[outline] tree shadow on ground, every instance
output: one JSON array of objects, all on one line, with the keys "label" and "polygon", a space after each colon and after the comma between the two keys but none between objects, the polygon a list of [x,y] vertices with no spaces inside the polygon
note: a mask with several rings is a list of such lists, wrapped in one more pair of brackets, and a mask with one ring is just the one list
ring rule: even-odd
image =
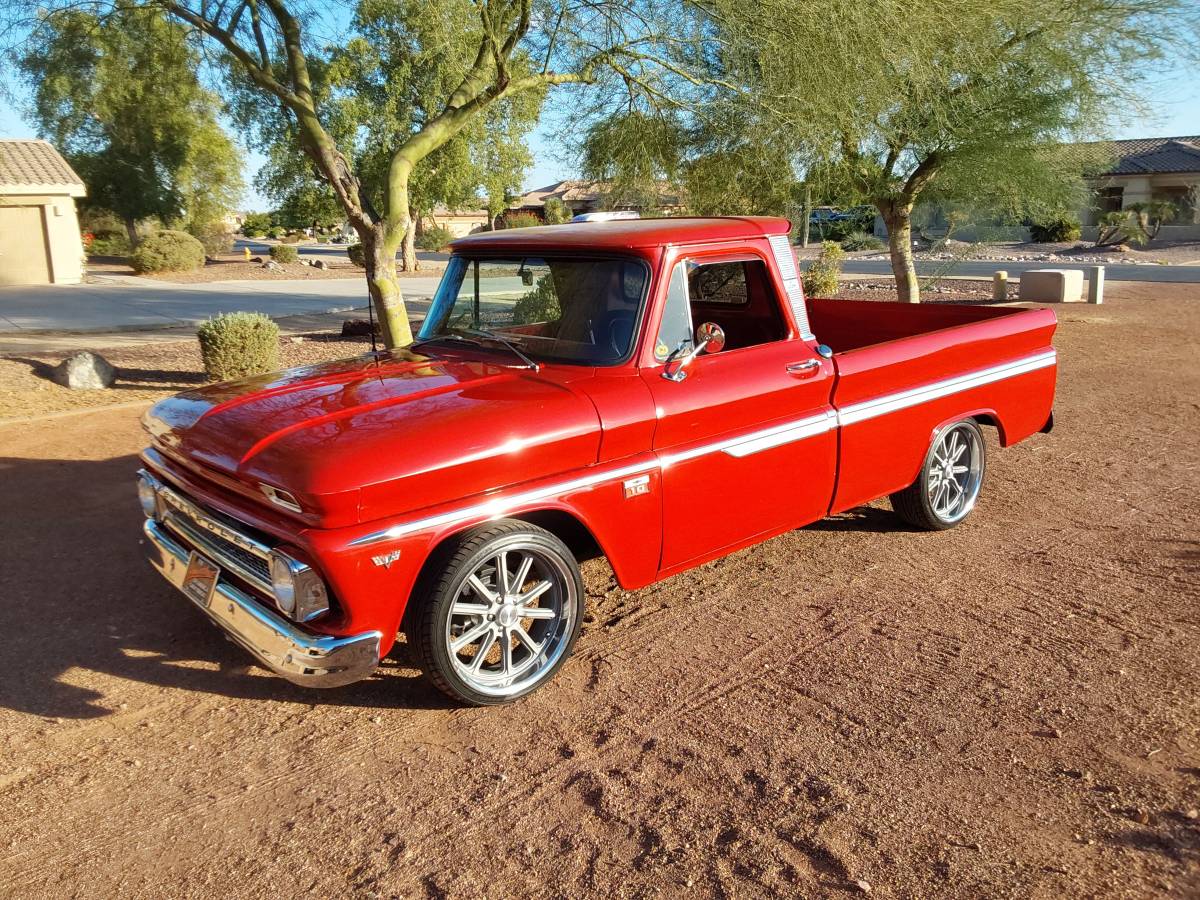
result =
[{"label": "tree shadow on ground", "polygon": [[[204,372],[180,370],[146,369],[115,366],[116,380],[110,389],[117,390],[143,390],[156,387],[183,389],[203,384],[208,380]],[[31,374],[48,381],[53,381],[52,373],[59,361],[15,356],[9,356],[4,359],[29,366]],[[70,354],[62,354],[63,359]]]},{"label": "tree shadow on ground", "polygon": [[0,613],[5,623],[5,672],[0,681],[0,706],[45,717],[92,718],[113,714],[117,704],[102,692],[70,681],[97,682],[88,675],[63,679],[71,671],[94,672],[158,686],[251,700],[384,708],[445,708],[449,702],[405,661],[403,643],[371,679],[341,688],[321,690],[299,687],[256,668],[246,652],[225,639],[219,629],[156,572],[143,557],[142,518],[133,483],[140,462],[133,454],[103,461],[74,461],[0,458],[0,548]]}]

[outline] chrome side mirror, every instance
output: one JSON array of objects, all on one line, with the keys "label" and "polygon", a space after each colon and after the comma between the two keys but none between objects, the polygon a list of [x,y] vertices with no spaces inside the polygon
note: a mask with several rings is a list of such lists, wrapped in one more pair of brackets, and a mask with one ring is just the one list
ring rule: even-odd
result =
[{"label": "chrome side mirror", "polygon": [[682,354],[682,346],[667,361],[661,377],[674,382],[681,382],[687,377],[686,368],[702,352],[718,352],[724,348],[726,339],[723,329],[715,323],[707,322],[697,326],[694,345],[690,351]]}]

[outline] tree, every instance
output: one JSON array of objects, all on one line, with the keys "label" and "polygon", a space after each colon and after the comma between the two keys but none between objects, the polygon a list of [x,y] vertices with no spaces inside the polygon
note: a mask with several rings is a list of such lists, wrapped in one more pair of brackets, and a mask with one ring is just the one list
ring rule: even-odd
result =
[{"label": "tree", "polygon": [[[708,32],[689,26],[689,7],[641,0],[589,0],[583,3],[522,0],[361,0],[346,43],[374,28],[378,9],[391,47],[413,49],[408,65],[394,68],[383,88],[399,96],[421,81],[423,69],[414,62],[421,52],[439,55],[424,114],[397,123],[394,142],[373,147],[372,162],[385,170],[382,196],[373,198],[352,149],[341,140],[324,92],[319,58],[314,58],[310,27],[319,31],[323,8],[292,0],[14,0],[9,4],[31,18],[40,7],[43,22],[82,5],[111,12],[136,5],[160,10],[209,39],[254,87],[261,100],[279,104],[294,124],[296,141],[333,193],[362,241],[370,292],[389,346],[408,343],[411,334],[396,273],[395,255],[411,224],[414,174],[418,165],[498,105],[527,93],[573,86],[591,86],[603,94],[616,83],[675,97],[702,84],[685,66],[683,59],[712,38]],[[413,40],[418,30],[433,40]]]},{"label": "tree", "polygon": [[731,48],[720,60],[759,116],[795,140],[794,156],[825,191],[874,204],[888,226],[892,264],[901,300],[920,299],[912,254],[912,214],[916,203],[933,197],[965,199],[999,198],[1027,213],[1063,204],[1080,183],[1083,166],[1061,151],[1061,142],[1102,129],[1118,108],[1134,108],[1149,64],[1174,51],[1195,51],[1198,12],[1191,0],[1071,0],[943,0],[921,4],[890,0],[871,3],[801,4],[780,0],[750,4],[713,0],[705,4]]},{"label": "tree", "polygon": [[93,12],[72,8],[44,18],[17,65],[33,86],[32,116],[41,134],[58,145],[89,187],[88,205],[109,209],[123,221],[132,243],[137,244],[136,222],[153,216],[165,223],[182,219],[201,224],[218,219],[239,201],[242,189],[240,154],[216,121],[220,104],[198,81],[198,55],[188,45],[185,29],[154,8],[117,10],[103,20]]}]

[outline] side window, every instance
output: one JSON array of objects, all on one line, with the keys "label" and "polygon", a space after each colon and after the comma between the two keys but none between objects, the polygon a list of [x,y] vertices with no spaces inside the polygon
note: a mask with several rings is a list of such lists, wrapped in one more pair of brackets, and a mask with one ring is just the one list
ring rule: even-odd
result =
[{"label": "side window", "polygon": [[682,345],[691,343],[692,339],[691,321],[688,298],[688,263],[681,261],[675,265],[670,279],[666,301],[655,346],[655,358],[661,361],[665,360]]},{"label": "side window", "polygon": [[688,277],[691,318],[697,324],[711,322],[721,327],[726,335],[725,351],[786,340],[789,332],[778,295],[765,263],[760,259],[740,259],[719,262],[691,264]]}]

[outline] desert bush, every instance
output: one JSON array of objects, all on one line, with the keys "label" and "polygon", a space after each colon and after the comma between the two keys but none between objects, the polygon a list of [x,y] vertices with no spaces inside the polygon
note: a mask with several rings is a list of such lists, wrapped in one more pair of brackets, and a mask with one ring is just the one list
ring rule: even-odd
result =
[{"label": "desert bush", "polygon": [[1145,242],[1146,238],[1144,233],[1139,226],[1136,213],[1129,210],[1123,210],[1108,213],[1099,218],[1097,238],[1094,246],[1112,246],[1128,243],[1140,244]]},{"label": "desert bush", "polygon": [[513,314],[514,322],[521,324],[558,321],[561,317],[561,308],[556,293],[553,277],[549,273],[540,279],[535,287],[518,299],[514,306]]},{"label": "desert bush", "polygon": [[279,368],[279,327],[263,313],[236,312],[219,315],[200,324],[197,333],[205,370],[210,379],[220,381],[273,371]]},{"label": "desert bush", "polygon": [[123,233],[107,232],[94,232],[94,237],[87,249],[89,255],[122,257],[130,255],[130,245],[127,235]]},{"label": "desert bush", "polygon": [[841,247],[833,241],[823,241],[818,257],[803,274],[802,282],[805,295],[809,297],[825,297],[835,295],[838,291],[838,279],[845,254]]},{"label": "desert bush", "polygon": [[288,244],[280,244],[270,247],[270,254],[273,260],[281,264],[286,264],[298,262],[298,251],[296,247]]},{"label": "desert bush", "polygon": [[267,230],[267,236],[273,239],[282,239],[287,234],[286,229],[280,226],[273,226]]},{"label": "desert bush", "polygon": [[224,223],[216,222],[202,224],[191,224],[187,226],[187,232],[201,242],[207,257],[214,258],[232,251],[234,240],[233,232],[228,231]]},{"label": "desert bush", "polygon": [[882,250],[886,245],[882,240],[864,231],[855,231],[846,236],[840,243],[841,248],[846,251],[875,250]]},{"label": "desert bush", "polygon": [[205,261],[205,250],[201,242],[191,235],[181,231],[163,230],[150,235],[144,238],[130,256],[130,264],[137,273],[158,272],[190,271],[203,266]]},{"label": "desert bush", "polygon": [[441,250],[455,238],[454,234],[447,228],[435,225],[426,228],[416,237],[415,244],[419,249],[433,251]]},{"label": "desert bush", "polygon": [[1076,220],[1065,215],[1040,222],[1031,222],[1029,226],[1031,241],[1039,243],[1053,243],[1074,241],[1079,239],[1081,235],[1081,224]]},{"label": "desert bush", "polygon": [[560,200],[556,198],[550,198],[545,201],[543,211],[545,224],[564,224],[570,222],[572,215],[570,209]]},{"label": "desert bush", "polygon": [[503,228],[510,229],[537,226],[543,224],[541,220],[535,215],[531,213],[514,213],[503,218],[502,223]]},{"label": "desert bush", "polygon": [[293,233],[287,233],[278,239],[285,243],[292,244],[299,243],[305,236],[302,232],[295,232]]},{"label": "desert bush", "polygon": [[355,243],[347,246],[346,251],[351,263],[360,267],[365,268],[365,255],[362,243]]},{"label": "desert bush", "polygon": [[242,233],[250,237],[266,235],[272,227],[271,216],[267,213],[249,213],[244,217],[242,228]]}]

